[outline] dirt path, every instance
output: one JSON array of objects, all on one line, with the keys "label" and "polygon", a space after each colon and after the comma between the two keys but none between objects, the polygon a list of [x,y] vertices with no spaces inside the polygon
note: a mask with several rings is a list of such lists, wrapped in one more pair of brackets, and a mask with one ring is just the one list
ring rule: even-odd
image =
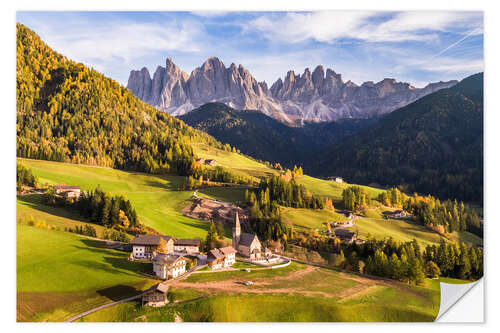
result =
[{"label": "dirt path", "polygon": [[[307,276],[319,270],[319,267],[307,265],[304,269],[293,272],[285,276],[277,276],[270,278],[261,278],[253,279],[254,284],[251,286],[242,285],[246,278],[235,278],[221,281],[201,282],[191,282],[177,281],[174,286],[180,288],[188,288],[202,291],[210,293],[226,292],[227,293],[246,293],[263,294],[280,293],[309,295],[319,295],[330,298],[337,297],[342,301],[368,294],[383,283],[366,278],[353,275],[352,276],[344,273],[339,273],[340,277],[353,280],[360,283],[354,287],[343,290],[339,292],[312,291],[307,289],[307,285],[286,288],[272,287],[272,285],[279,281],[300,280]],[[323,273],[329,274],[327,271]]]},{"label": "dirt path", "polygon": [[92,313],[112,306],[123,303],[128,302],[139,298],[143,295],[142,294],[138,295],[127,298],[117,301],[110,303],[105,304],[87,311],[74,316],[66,320],[66,322],[72,322],[80,318]]},{"label": "dirt path", "polygon": [[342,298],[338,301],[341,303],[353,298],[357,298],[362,296],[367,295],[379,288],[381,287],[378,285],[372,284],[374,285],[359,285],[353,288],[347,289],[337,295]]}]

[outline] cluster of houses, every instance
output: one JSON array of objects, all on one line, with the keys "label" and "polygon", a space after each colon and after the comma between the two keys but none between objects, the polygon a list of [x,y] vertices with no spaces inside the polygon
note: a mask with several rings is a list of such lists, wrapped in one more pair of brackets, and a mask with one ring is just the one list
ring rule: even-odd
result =
[{"label": "cluster of houses", "polygon": [[[165,279],[173,279],[185,273],[186,269],[186,260],[185,255],[199,253],[200,240],[194,239],[175,239],[169,236],[157,235],[138,235],[129,243],[133,246],[131,255],[133,259],[145,259],[153,261],[153,271],[158,278]],[[165,247],[162,251],[164,253],[158,253],[158,249],[162,240],[164,241]]]},{"label": "cluster of houses", "polygon": [[217,164],[216,160],[212,159],[210,159],[196,158],[195,161],[198,164],[202,164],[212,166],[216,166]]},{"label": "cluster of houses", "polygon": [[[158,235],[137,235],[130,243],[132,247],[131,257],[134,259],[141,259],[152,260],[153,264],[153,271],[158,278],[165,279],[174,279],[180,276],[186,272],[186,256],[196,256],[200,254],[200,240],[196,239],[176,239],[170,236]],[[244,257],[252,259],[257,259],[270,254],[270,249],[264,248],[256,234],[242,232],[238,214],[236,210],[232,238],[232,246],[217,248],[208,251],[206,258],[207,265],[212,269],[220,269],[232,266],[235,262],[237,253]],[[160,254],[159,249],[160,243],[164,244]]]}]

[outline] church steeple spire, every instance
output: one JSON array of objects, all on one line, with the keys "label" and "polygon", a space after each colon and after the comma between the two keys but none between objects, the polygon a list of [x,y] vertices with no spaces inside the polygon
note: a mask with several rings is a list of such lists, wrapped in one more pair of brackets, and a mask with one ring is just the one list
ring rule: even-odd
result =
[{"label": "church steeple spire", "polygon": [[238,211],[236,211],[235,214],[235,223],[233,228],[232,229],[232,246],[237,250],[241,234],[241,227],[238,214]]}]

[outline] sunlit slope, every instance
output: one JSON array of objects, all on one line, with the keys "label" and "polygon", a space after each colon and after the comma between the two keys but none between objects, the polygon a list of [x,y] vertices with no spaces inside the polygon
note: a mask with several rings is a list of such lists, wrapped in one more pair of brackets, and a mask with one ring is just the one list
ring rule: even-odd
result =
[{"label": "sunlit slope", "polygon": [[131,262],[127,260],[127,253],[119,251],[103,248],[101,242],[66,232],[49,230],[17,224],[17,319],[21,321],[62,321],[73,315],[112,301],[133,295],[153,284],[155,280],[149,280],[138,272],[148,270],[146,263]]},{"label": "sunlit slope", "polygon": [[141,222],[163,233],[177,237],[204,237],[208,228],[208,223],[183,216],[181,212],[183,207],[188,204],[188,200],[192,197],[193,192],[181,190],[184,178],[177,176],[164,176],[122,171],[114,169],[36,160],[17,159],[32,170],[40,179],[40,183],[78,185],[85,190],[95,189],[99,185],[104,191],[114,194],[120,194],[130,200],[138,215]]},{"label": "sunlit slope", "polygon": [[218,165],[230,169],[239,174],[253,177],[256,181],[260,177],[267,177],[278,172],[268,167],[264,164],[243,155],[237,153],[229,152],[201,143],[193,143],[192,146],[194,151],[197,156],[206,159],[215,159]]}]

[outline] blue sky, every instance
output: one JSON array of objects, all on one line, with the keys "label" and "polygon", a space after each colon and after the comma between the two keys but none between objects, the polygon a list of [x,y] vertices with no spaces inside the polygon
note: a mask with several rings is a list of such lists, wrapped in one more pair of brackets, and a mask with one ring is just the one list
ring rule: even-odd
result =
[{"label": "blue sky", "polygon": [[265,81],[270,85],[289,70],[302,73],[307,66],[312,70],[320,64],[342,74],[344,81],[351,80],[358,84],[368,81],[379,81],[385,78],[393,78],[421,87],[428,83],[443,80],[460,79],[483,70],[483,12],[423,11],[391,12],[357,11],[285,12],[213,12],[17,12],[17,21],[33,29],[52,48],[72,59],[93,67],[126,86],[130,70],[147,67],[152,75],[158,65],[164,66],[166,58],[170,57],[183,70],[188,74],[211,56],[218,56],[227,67],[233,62],[247,68],[258,81]]}]

